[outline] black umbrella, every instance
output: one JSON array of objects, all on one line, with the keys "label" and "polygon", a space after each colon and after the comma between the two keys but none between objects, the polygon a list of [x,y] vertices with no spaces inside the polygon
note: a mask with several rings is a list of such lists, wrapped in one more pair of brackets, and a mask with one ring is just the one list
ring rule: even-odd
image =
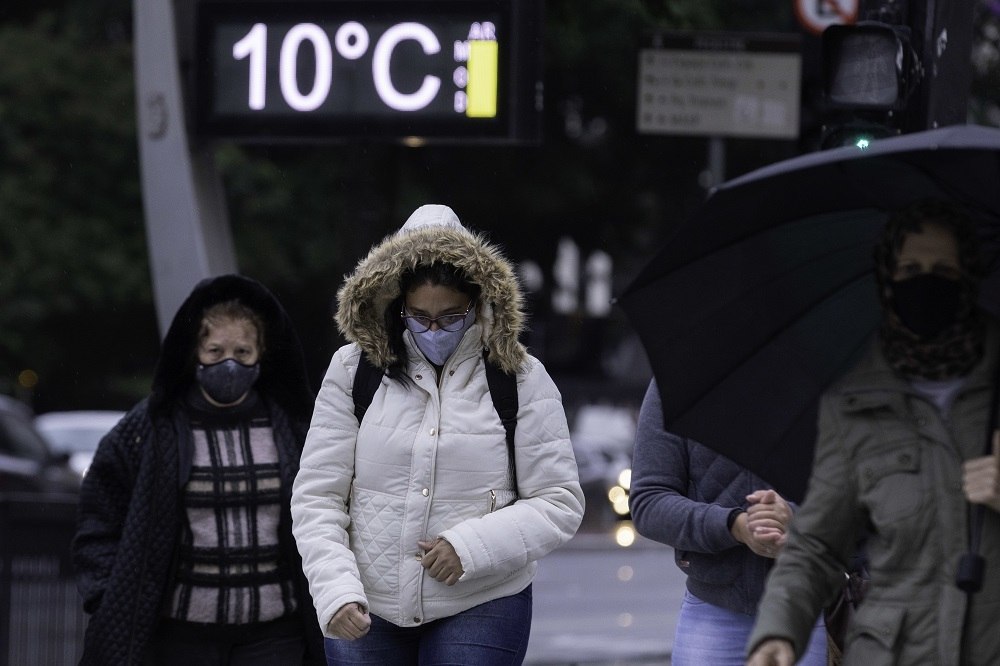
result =
[{"label": "black umbrella", "polygon": [[[877,141],[865,150],[847,147],[810,154],[771,165],[720,185],[653,258],[618,299],[643,342],[662,395],[666,428],[697,440],[757,473],[788,498],[801,501],[811,469],[819,395],[861,355],[879,322],[880,311],[873,273],[873,247],[889,211],[922,198],[941,197],[963,204],[978,221],[988,266],[996,265],[1000,233],[1000,130],[975,126],[954,126]],[[983,305],[996,313],[1000,295],[995,274],[983,282]]]}]

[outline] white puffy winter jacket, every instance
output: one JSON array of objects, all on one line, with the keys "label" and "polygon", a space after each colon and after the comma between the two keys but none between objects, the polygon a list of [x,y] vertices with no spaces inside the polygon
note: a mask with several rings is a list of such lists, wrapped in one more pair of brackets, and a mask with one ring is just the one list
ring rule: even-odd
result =
[{"label": "white puffy winter jacket", "polygon": [[[345,345],[334,354],[318,397],[292,496],[293,529],[323,632],[337,610],[349,602],[359,602],[375,614],[399,626],[413,626],[460,612],[476,605],[521,591],[533,580],[537,560],[571,538],[582,520],[584,502],[560,394],[541,363],[530,355],[517,376],[519,406],[515,441],[518,493],[509,487],[507,441],[489,392],[480,342],[483,333],[478,323],[472,326],[441,372],[439,384],[434,370],[417,350],[408,332],[410,386],[384,376],[360,427],[353,412],[352,385],[360,354],[358,344]],[[457,551],[465,574],[451,587],[432,579],[421,566],[418,539],[445,538]]]}]

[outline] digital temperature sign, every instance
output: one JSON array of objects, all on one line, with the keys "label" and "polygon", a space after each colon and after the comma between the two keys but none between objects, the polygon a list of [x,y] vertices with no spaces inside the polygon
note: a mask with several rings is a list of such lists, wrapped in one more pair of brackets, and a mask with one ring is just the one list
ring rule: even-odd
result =
[{"label": "digital temperature sign", "polygon": [[195,125],[200,135],[251,141],[276,141],[351,138],[382,140],[475,140],[520,142],[537,140],[541,102],[539,3],[531,0],[443,0],[424,2],[333,0],[326,2],[244,2],[201,2],[197,8]]}]

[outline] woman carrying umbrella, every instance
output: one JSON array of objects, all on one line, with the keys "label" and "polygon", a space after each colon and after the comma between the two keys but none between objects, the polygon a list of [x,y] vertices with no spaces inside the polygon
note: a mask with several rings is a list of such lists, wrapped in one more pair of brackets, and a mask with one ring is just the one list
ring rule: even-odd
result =
[{"label": "woman carrying umbrella", "polygon": [[[791,527],[788,542],[772,571],[749,643],[749,666],[790,665],[802,654],[815,617],[841,586],[858,537],[868,531],[865,548],[871,583],[847,630],[844,664],[1000,664],[1000,585],[1000,493],[997,455],[983,456],[991,404],[996,402],[994,371],[1000,337],[976,305],[981,275],[972,223],[957,207],[943,202],[919,202],[891,215],[876,251],[876,275],[884,315],[877,341],[864,360],[824,394],[820,407],[818,443],[807,498]],[[956,573],[968,542],[968,502],[985,506],[978,546],[987,572],[980,591],[968,595],[956,585]]]}]

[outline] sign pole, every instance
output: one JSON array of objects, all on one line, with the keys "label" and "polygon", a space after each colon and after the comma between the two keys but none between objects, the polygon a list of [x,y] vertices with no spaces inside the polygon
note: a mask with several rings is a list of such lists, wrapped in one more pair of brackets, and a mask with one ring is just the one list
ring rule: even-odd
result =
[{"label": "sign pole", "polygon": [[914,32],[918,37],[925,78],[918,92],[919,98],[910,113],[909,124],[913,131],[966,123],[972,71],[969,65],[973,30],[973,3],[960,0],[927,0],[910,4],[911,22]]},{"label": "sign pole", "polygon": [[708,139],[708,177],[712,182],[705,188],[710,191],[713,188],[725,182],[726,160],[725,141],[724,137],[712,135]]},{"label": "sign pole", "polygon": [[211,153],[205,148],[193,150],[188,141],[179,68],[176,19],[172,0],[133,0],[137,123],[143,204],[154,296],[161,336],[165,334],[176,311],[198,281],[209,276],[236,271],[235,252],[228,223],[223,192]]}]

